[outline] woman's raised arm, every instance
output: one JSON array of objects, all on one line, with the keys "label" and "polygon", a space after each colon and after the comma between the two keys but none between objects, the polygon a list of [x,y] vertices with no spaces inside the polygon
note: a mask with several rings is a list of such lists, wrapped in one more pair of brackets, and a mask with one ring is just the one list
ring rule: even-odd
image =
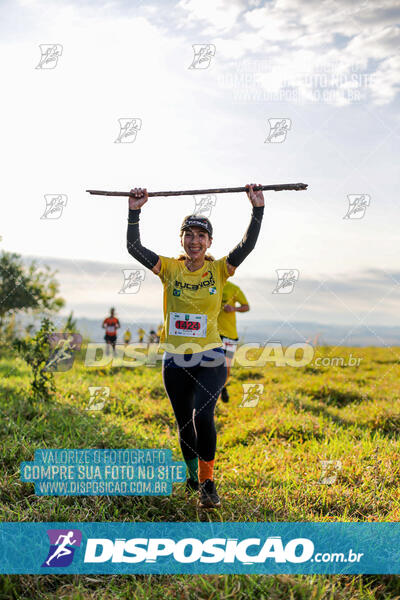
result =
[{"label": "woman's raised arm", "polygon": [[160,272],[161,266],[161,261],[158,255],[152,251],[146,248],[142,245],[140,240],[139,223],[141,208],[148,200],[148,196],[147,189],[135,188],[130,190],[129,203],[129,210],[127,234],[127,248],[129,253],[139,262],[157,274]]},{"label": "woman's raised arm", "polygon": [[259,233],[263,216],[264,208],[264,198],[262,190],[256,191],[252,187],[257,184],[248,184],[246,192],[249,199],[253,207],[251,220],[248,228],[241,241],[228,255],[226,261],[229,274],[233,275],[236,269],[250,253],[254,249]]}]

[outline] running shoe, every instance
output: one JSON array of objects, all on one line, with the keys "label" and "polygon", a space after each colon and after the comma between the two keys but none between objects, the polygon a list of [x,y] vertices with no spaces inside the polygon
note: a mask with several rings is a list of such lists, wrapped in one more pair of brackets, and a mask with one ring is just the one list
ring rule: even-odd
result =
[{"label": "running shoe", "polygon": [[227,403],[229,400],[229,395],[226,387],[223,387],[221,393],[221,400],[225,403]]},{"label": "running shoe", "polygon": [[187,493],[189,495],[199,491],[199,482],[190,478],[189,477],[186,481],[186,485],[185,489],[186,495]]},{"label": "running shoe", "polygon": [[220,507],[221,505],[220,499],[217,493],[214,481],[207,478],[204,482],[200,483],[200,498],[198,504],[198,508],[213,508]]}]

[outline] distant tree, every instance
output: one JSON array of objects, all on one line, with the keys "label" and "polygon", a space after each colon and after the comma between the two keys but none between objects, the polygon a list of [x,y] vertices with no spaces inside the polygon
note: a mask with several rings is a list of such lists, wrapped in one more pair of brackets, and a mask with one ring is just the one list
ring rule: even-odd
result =
[{"label": "distant tree", "polygon": [[65,332],[73,333],[77,333],[77,323],[76,319],[73,318],[73,311],[71,311],[68,317],[63,330]]},{"label": "distant tree", "polygon": [[23,262],[19,254],[2,251],[0,258],[0,330],[3,326],[5,319],[18,312],[40,312],[46,310],[52,312],[56,312],[65,305],[65,301],[58,294],[60,288],[54,274],[47,265],[40,269],[34,260],[27,267]]}]

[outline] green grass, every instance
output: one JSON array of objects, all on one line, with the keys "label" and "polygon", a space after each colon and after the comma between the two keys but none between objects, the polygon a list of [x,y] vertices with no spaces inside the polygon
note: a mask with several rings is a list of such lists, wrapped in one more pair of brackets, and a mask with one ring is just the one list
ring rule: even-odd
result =
[{"label": "green grass", "polygon": [[[362,357],[359,367],[309,365],[302,368],[268,366],[261,368],[233,368],[229,388],[231,398],[229,404],[218,403],[216,413],[218,440],[215,477],[223,502],[220,510],[204,513],[185,501],[182,484],[175,484],[171,497],[35,497],[33,485],[19,480],[19,462],[33,460],[34,450],[41,448],[171,448],[175,460],[181,460],[173,413],[163,388],[160,368],[86,368],[80,363],[67,372],[55,374],[57,393],[50,404],[29,402],[29,369],[19,358],[0,359],[0,429],[1,457],[0,520],[5,521],[250,521],[398,521],[400,516],[400,495],[398,486],[400,413],[398,390],[400,371],[400,348],[318,348],[318,356]],[[0,598],[115,599],[148,598],[216,598],[315,599],[400,599],[400,579],[396,576],[182,576],[3,576],[0,580]],[[111,386],[110,401],[102,412],[85,411],[89,398],[88,386]],[[243,383],[264,384],[264,392],[257,406],[250,408],[240,407]],[[334,485],[320,485],[321,460],[341,460],[342,468]]]}]

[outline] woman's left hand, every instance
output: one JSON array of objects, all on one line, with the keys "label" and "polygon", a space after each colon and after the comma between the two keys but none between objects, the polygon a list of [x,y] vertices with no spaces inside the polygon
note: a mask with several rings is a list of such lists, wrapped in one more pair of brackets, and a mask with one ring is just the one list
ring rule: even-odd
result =
[{"label": "woman's left hand", "polygon": [[230,313],[230,312],[234,312],[235,311],[235,307],[231,305],[227,304],[225,304],[224,307],[224,311]]},{"label": "woman's left hand", "polygon": [[251,204],[254,206],[265,206],[263,192],[262,190],[255,191],[252,186],[260,186],[261,188],[261,184],[248,184],[244,187],[246,187],[246,191],[247,195],[250,200]]}]

